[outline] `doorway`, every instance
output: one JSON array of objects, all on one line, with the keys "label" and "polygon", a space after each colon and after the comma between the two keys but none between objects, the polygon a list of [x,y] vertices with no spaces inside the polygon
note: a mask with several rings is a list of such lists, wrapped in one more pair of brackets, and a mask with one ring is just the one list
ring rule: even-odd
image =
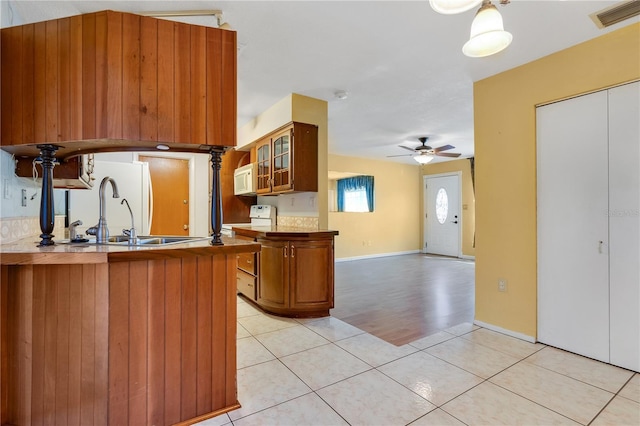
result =
[{"label": "doorway", "polygon": [[457,173],[424,176],[425,191],[424,196],[424,209],[425,213],[424,224],[424,241],[423,252],[431,254],[456,257],[461,257],[461,228],[462,224],[461,207],[461,174]]},{"label": "doorway", "polygon": [[139,161],[148,163],[153,190],[153,195],[150,201],[152,222],[150,228],[150,235],[181,235],[188,236],[190,227],[189,214],[189,160],[152,156],[139,156]]}]

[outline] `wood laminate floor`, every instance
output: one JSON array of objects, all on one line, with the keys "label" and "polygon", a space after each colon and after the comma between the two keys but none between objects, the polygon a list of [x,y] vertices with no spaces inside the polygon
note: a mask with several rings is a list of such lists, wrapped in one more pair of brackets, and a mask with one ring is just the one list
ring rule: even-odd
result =
[{"label": "wood laminate floor", "polygon": [[403,255],[335,263],[335,308],[331,310],[331,315],[395,345],[402,345],[464,322],[472,322],[474,317],[475,275],[475,265],[474,261],[421,254]]}]

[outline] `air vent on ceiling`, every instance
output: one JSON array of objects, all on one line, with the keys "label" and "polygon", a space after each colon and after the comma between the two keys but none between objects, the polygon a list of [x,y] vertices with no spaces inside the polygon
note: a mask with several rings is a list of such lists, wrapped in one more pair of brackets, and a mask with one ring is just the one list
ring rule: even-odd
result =
[{"label": "air vent on ceiling", "polygon": [[615,24],[640,14],[640,0],[631,0],[612,6],[590,15],[591,18],[599,28],[604,28]]}]

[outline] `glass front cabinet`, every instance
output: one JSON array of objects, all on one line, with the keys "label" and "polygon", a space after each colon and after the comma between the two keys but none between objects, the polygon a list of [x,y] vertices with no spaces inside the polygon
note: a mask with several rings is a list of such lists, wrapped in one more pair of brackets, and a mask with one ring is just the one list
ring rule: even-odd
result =
[{"label": "glass front cabinet", "polygon": [[314,125],[292,122],[259,140],[256,144],[257,180],[257,188],[256,193],[260,195],[284,193],[298,191],[313,192],[317,191],[318,181],[318,136],[318,127]]}]

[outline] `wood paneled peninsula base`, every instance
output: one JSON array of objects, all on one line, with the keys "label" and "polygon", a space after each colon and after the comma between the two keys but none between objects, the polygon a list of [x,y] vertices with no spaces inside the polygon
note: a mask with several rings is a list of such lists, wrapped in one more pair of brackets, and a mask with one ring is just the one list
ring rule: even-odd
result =
[{"label": "wood paneled peninsula base", "polygon": [[236,259],[239,254],[257,252],[260,248],[257,243],[227,239],[224,246],[211,246],[208,240],[155,248],[61,245],[36,248],[37,238],[22,243],[1,246],[0,323],[0,424],[23,425],[39,424],[54,425],[165,425],[202,420],[238,407],[236,384]]},{"label": "wood paneled peninsula base", "polygon": [[261,247],[260,253],[242,253],[238,255],[238,292],[267,312],[277,315],[291,317],[320,317],[329,315],[329,310],[334,307],[334,238],[339,231],[323,230],[310,230],[305,228],[285,227],[261,227],[248,225],[240,227],[233,227],[237,238],[260,243]]}]

